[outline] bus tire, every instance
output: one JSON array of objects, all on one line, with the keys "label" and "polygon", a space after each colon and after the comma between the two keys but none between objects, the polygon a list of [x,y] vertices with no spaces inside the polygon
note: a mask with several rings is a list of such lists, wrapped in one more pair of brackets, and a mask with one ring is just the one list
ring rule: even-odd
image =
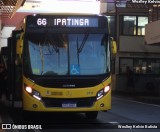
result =
[{"label": "bus tire", "polygon": [[89,111],[91,112],[86,112],[85,115],[87,119],[96,119],[98,115],[98,111]]}]

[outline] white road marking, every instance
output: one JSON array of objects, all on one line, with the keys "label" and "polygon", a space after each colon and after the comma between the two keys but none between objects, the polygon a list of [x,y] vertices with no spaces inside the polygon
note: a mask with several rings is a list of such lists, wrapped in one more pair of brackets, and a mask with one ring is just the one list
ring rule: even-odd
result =
[{"label": "white road marking", "polygon": [[142,104],[153,106],[158,107],[160,108],[160,105],[153,104],[141,102],[142,101],[137,101],[129,99],[127,99],[127,100],[120,97],[113,97],[116,98],[123,100],[137,103]]}]

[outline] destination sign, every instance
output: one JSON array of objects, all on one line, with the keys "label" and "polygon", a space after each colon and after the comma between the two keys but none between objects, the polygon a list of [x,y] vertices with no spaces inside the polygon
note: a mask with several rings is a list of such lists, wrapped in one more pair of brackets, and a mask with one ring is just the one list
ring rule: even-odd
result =
[{"label": "destination sign", "polygon": [[80,17],[72,16],[64,17],[60,16],[62,17],[48,16],[30,16],[28,17],[27,18],[27,27],[31,28],[42,27],[98,27],[99,25],[99,21],[98,17],[88,17],[78,16]]},{"label": "destination sign", "polygon": [[85,18],[56,18],[58,19],[54,19],[54,26],[58,25],[67,26],[72,26],[70,27],[75,26],[91,26],[91,22],[90,21],[92,20]]}]

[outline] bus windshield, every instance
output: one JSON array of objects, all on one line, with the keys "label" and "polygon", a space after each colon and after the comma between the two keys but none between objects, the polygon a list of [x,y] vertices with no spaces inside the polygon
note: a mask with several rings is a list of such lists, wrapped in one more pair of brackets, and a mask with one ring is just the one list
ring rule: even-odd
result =
[{"label": "bus windshield", "polygon": [[45,35],[45,37],[42,35],[37,36],[39,35],[33,36],[35,35],[30,35],[27,39],[26,43],[27,45],[27,51],[25,52],[28,62],[28,64],[31,74],[36,75],[44,76],[67,75],[71,75],[69,76],[75,75],[79,76],[84,75],[98,75],[105,74],[109,72],[110,72],[110,52],[109,43],[108,39],[107,34],[93,34],[89,33],[81,34],[64,34],[60,33],[58,34],[53,34]]}]

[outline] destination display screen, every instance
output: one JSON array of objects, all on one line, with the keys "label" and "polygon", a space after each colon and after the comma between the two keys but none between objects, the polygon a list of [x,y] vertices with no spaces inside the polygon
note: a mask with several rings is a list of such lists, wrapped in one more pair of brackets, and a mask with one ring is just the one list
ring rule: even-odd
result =
[{"label": "destination display screen", "polygon": [[26,21],[27,25],[27,28],[38,28],[42,27],[41,28],[45,27],[49,28],[62,27],[99,27],[99,18],[98,16],[94,17],[80,16],[51,16],[43,15],[45,16],[39,15],[35,16],[28,16]]}]

